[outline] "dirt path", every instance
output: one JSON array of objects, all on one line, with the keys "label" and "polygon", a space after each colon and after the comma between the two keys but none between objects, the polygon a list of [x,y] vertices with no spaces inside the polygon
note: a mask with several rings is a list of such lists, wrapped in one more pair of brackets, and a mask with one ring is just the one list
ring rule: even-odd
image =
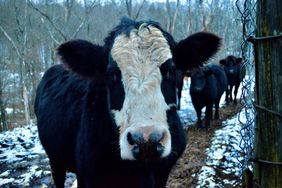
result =
[{"label": "dirt path", "polygon": [[[211,122],[211,128],[209,131],[196,129],[194,125],[188,125],[187,133],[188,139],[188,143],[182,157],[178,160],[177,164],[173,169],[171,173],[167,184],[167,188],[188,188],[193,187],[197,184],[199,171],[200,171],[201,167],[205,165],[207,156],[206,155],[206,149],[210,147],[211,142],[211,138],[213,137],[215,130],[220,129],[223,121],[233,116],[240,111],[241,105],[240,104],[236,105],[231,105],[224,107],[220,109],[220,120],[215,120]],[[229,177],[232,178],[234,177]]]}]

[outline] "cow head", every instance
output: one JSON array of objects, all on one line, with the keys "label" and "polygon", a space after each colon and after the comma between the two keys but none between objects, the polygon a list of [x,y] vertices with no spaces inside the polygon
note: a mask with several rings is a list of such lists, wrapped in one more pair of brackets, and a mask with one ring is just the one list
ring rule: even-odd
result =
[{"label": "cow head", "polygon": [[206,84],[207,78],[207,77],[212,75],[212,70],[207,67],[202,67],[200,68],[195,68],[190,71],[191,82],[190,89],[191,90],[194,92],[201,92],[204,88]]},{"label": "cow head", "polygon": [[242,63],[242,58],[236,58],[235,56],[229,55],[231,56],[227,56],[225,59],[221,59],[219,63],[224,67],[225,71],[227,74],[228,75],[237,75],[239,65]]},{"label": "cow head", "polygon": [[[67,65],[73,72],[96,81],[102,81],[106,78],[107,82],[109,101],[109,107],[115,123],[119,129],[119,134],[120,155],[122,159],[129,160],[147,160],[163,158],[169,155],[172,149],[172,133],[170,133],[170,124],[168,120],[168,111],[172,109],[176,111],[176,69],[180,69],[184,71],[202,64],[217,52],[221,42],[220,38],[213,34],[204,32],[197,33],[177,43],[173,40],[172,36],[161,28],[158,23],[150,21],[144,21],[136,22],[126,18],[123,18],[118,26],[117,25],[105,40],[105,46],[98,46],[86,41],[80,40],[72,40],[61,45],[58,49],[58,54],[61,58],[63,63]],[[176,117],[178,113],[174,113]]]}]

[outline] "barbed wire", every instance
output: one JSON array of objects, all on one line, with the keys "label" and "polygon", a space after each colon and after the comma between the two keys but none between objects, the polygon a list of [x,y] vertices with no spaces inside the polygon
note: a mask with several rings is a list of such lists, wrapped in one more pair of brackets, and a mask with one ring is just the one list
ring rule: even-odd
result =
[{"label": "barbed wire", "polygon": [[[254,134],[255,122],[256,112],[254,104],[254,99],[255,77],[255,70],[254,53],[253,44],[247,40],[251,37],[255,35],[256,23],[256,0],[236,0],[236,6],[241,16],[242,28],[242,34],[243,41],[241,45],[242,57],[244,62],[243,65],[247,72],[247,76],[245,78],[242,83],[242,93],[240,98],[240,102],[242,106],[238,117],[240,122],[242,126],[240,132],[241,136],[241,140],[239,146],[242,151],[242,155],[243,156],[238,156],[238,159],[240,162],[241,168],[241,172],[242,176],[247,169],[251,171],[253,170],[252,156],[253,158]],[[239,160],[239,157],[242,159]]]}]

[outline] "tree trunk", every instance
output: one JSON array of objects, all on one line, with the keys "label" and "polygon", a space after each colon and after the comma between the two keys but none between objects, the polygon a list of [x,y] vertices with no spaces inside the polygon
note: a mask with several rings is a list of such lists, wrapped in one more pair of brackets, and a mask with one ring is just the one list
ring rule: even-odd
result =
[{"label": "tree trunk", "polygon": [[187,0],[188,6],[188,23],[187,32],[189,35],[193,33],[192,20],[192,10],[191,12],[192,7],[191,9],[192,3],[191,5],[191,0]]},{"label": "tree trunk", "polygon": [[175,27],[176,20],[180,4],[180,0],[177,0],[176,8],[174,13],[172,13],[171,5],[170,4],[169,0],[166,0],[166,7],[168,16],[167,17],[167,23],[168,23],[167,27],[167,31],[172,35],[173,35]]},{"label": "tree trunk", "polygon": [[6,119],[6,116],[5,107],[3,99],[3,87],[2,78],[0,75],[0,114],[1,112],[0,121],[1,119],[0,124],[0,132],[3,131],[9,130],[8,129],[7,123]]},{"label": "tree trunk", "polygon": [[24,83],[23,86],[23,95],[22,93],[23,97],[24,107],[25,123],[28,125],[30,122],[30,114],[28,100],[28,92],[26,87]]},{"label": "tree trunk", "polygon": [[[257,3],[257,26],[256,37],[264,37],[281,35],[280,37],[254,40],[255,46],[256,70],[256,92],[257,114],[257,118],[255,134],[255,139],[254,154],[257,161],[254,166],[254,180],[262,187],[268,188],[269,187],[274,187],[278,188],[282,187],[282,165],[281,167],[282,159],[282,120],[280,115],[282,114],[282,40],[281,36],[282,30],[282,0],[259,0]],[[273,112],[277,112],[276,116]]]}]

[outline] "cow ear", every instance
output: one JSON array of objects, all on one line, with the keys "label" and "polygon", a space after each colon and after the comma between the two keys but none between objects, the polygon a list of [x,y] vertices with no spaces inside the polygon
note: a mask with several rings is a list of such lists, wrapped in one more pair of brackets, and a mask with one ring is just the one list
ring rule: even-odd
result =
[{"label": "cow ear", "polygon": [[222,65],[225,66],[226,64],[226,60],[224,59],[222,59],[218,62]]},{"label": "cow ear", "polygon": [[236,58],[236,63],[238,64],[242,63],[243,59],[241,58]]},{"label": "cow ear", "polygon": [[103,47],[93,44],[90,42],[83,40],[75,39],[77,40],[71,40],[60,45],[57,49],[57,54],[60,58],[63,64],[64,64],[72,71],[82,76],[87,77],[94,77],[101,74],[105,73],[107,65],[106,61],[105,54]]},{"label": "cow ear", "polygon": [[174,52],[174,60],[177,67],[178,68],[184,71],[188,70],[194,67],[198,67],[202,65],[210,59],[219,49],[220,48],[222,39],[216,35],[211,33],[205,32],[199,32],[192,35],[191,35],[185,39],[180,41],[177,45]]}]

